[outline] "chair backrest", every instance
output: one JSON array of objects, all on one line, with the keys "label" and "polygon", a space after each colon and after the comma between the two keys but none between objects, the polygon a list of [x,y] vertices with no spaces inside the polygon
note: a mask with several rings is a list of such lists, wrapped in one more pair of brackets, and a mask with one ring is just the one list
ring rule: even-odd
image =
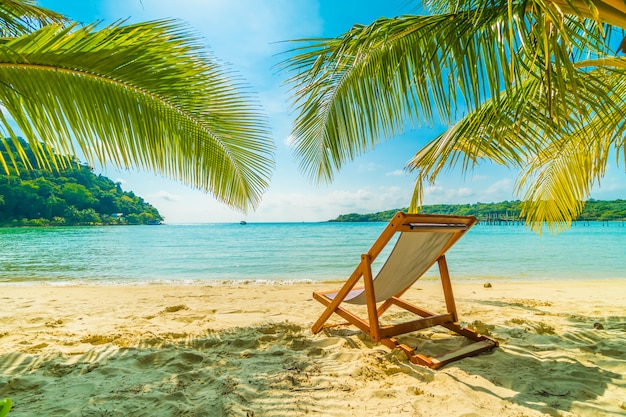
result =
[{"label": "chair backrest", "polygon": [[[464,232],[472,225],[459,223],[433,224],[418,223],[411,225],[410,231],[401,232],[388,258],[374,279],[374,291],[376,298],[376,302],[384,301],[406,290],[420,278],[459,238],[459,231]],[[347,303],[365,305],[367,300],[363,290],[353,291],[343,300]]]}]

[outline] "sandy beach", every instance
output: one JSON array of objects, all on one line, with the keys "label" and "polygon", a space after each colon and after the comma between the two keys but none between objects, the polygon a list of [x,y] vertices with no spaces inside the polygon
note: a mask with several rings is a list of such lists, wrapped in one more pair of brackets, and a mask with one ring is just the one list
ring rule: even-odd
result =
[{"label": "sandy beach", "polygon": [[[71,286],[0,286],[0,398],[10,397],[15,405],[9,416],[346,416],[626,416],[626,280],[594,282],[587,281],[498,283],[487,289],[480,283],[454,284],[460,319],[497,339],[502,345],[493,352],[455,362],[435,371],[408,363],[403,354],[373,343],[353,327],[338,327],[313,335],[309,328],[324,308],[311,298],[311,291],[337,288],[338,283],[263,284],[257,283],[223,283],[215,285]],[[412,338],[421,351],[432,353],[458,345],[463,340],[438,327],[421,332]],[[431,310],[441,310],[440,287],[432,282],[420,282],[405,297]]]}]

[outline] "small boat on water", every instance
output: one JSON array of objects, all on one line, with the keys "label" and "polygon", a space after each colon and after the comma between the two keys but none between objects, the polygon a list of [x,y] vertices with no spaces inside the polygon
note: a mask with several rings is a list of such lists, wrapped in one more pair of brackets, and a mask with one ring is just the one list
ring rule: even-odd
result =
[{"label": "small boat on water", "polygon": [[246,221],[242,220],[240,221],[240,225],[245,225],[248,223]]}]

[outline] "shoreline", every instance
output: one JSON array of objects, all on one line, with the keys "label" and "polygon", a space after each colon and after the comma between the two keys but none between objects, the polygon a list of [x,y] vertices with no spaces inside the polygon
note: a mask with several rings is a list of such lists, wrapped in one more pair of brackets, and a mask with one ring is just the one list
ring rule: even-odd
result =
[{"label": "shoreline", "polygon": [[[340,286],[344,281],[340,279],[303,279],[299,280],[275,279],[239,279],[173,280],[73,280],[59,280],[55,279],[45,280],[22,280],[0,281],[0,288],[21,287],[79,287],[83,288],[94,287],[137,287],[150,286],[155,287],[162,286],[166,287],[221,286],[246,286],[251,285],[270,286],[306,285],[311,284],[323,287],[329,285]],[[626,277],[607,277],[591,278],[587,277],[573,278],[558,277],[539,279],[535,278],[531,279],[512,278],[507,276],[489,276],[491,277],[466,279],[462,278],[452,278],[452,285],[467,286],[490,284],[517,285],[552,283],[574,283],[578,284],[591,283],[596,283],[601,285],[613,283],[617,285],[626,281]],[[420,278],[419,283],[439,285],[439,277],[434,275]]]},{"label": "shoreline", "polygon": [[[75,285],[0,285],[0,397],[11,397],[15,406],[8,417],[39,415],[186,416],[266,416],[318,414],[332,416],[360,415],[437,416],[581,416],[626,414],[626,351],[626,279],[525,282],[492,281],[489,289],[482,283],[452,282],[461,323],[480,327],[500,342],[500,347],[489,353],[454,362],[436,371],[408,363],[404,355],[373,343],[354,327],[338,327],[313,335],[309,328],[324,308],[310,297],[313,291],[339,288],[341,281],[289,282],[273,286],[256,282],[223,284]],[[411,341],[432,354],[458,344],[461,339],[435,327],[418,333]],[[441,311],[442,302],[437,281],[418,281],[405,297],[429,310]]]}]

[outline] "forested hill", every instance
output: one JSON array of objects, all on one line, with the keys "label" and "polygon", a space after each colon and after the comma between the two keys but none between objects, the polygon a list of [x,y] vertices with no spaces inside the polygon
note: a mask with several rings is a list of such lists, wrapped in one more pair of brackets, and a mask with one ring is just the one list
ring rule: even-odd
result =
[{"label": "forested hill", "polygon": [[[19,173],[9,165],[10,175],[0,165],[0,226],[89,225],[134,224],[158,223],[164,219],[155,208],[132,192],[123,191],[119,184],[106,177],[94,174],[88,166],[72,162],[67,169],[53,172],[39,169],[25,170],[22,162],[16,160]],[[31,149],[23,142],[27,155],[33,167],[38,166]],[[4,149],[2,153],[8,164],[12,163]]]},{"label": "forested hill", "polygon": [[[427,214],[470,215],[476,216],[479,220],[484,221],[492,219],[514,219],[519,220],[521,205],[521,201],[506,201],[497,203],[483,203],[452,205],[443,204],[423,206],[421,212]],[[626,200],[601,201],[592,199],[586,202],[583,212],[578,220],[585,221],[626,221]],[[397,211],[407,211],[407,207],[368,214],[343,214],[329,222],[388,222]]]}]

